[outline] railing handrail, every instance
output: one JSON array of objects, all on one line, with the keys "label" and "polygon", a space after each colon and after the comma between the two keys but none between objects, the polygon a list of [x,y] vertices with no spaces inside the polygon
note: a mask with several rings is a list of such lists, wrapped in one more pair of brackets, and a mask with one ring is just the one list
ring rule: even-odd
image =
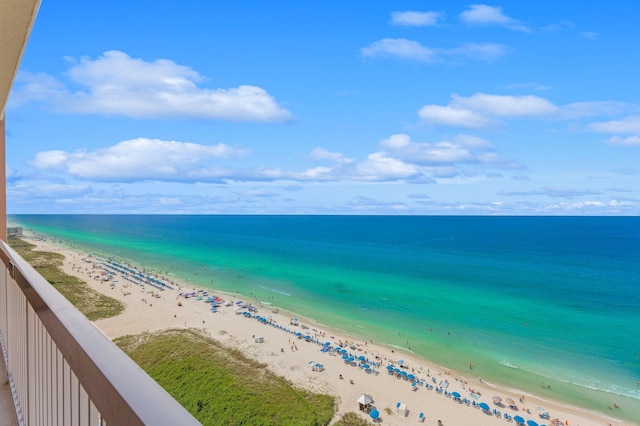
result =
[{"label": "railing handrail", "polygon": [[81,313],[32,267],[4,242],[0,240],[0,258],[24,294],[65,359],[97,409],[108,424],[179,425],[199,425],[198,421]]}]

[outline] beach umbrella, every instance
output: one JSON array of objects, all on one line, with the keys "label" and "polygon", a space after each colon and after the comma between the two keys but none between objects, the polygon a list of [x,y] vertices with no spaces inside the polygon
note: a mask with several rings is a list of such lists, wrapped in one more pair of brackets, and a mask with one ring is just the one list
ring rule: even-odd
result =
[{"label": "beach umbrella", "polygon": [[392,367],[394,366],[388,365],[387,364],[386,369],[389,371],[393,371],[394,368]]},{"label": "beach umbrella", "polygon": [[483,410],[488,411],[490,408],[488,404],[484,402],[482,402],[478,404],[478,408],[479,407]]},{"label": "beach umbrella", "polygon": [[452,392],[452,396],[455,398],[459,398],[462,396],[457,392]]},{"label": "beach umbrella", "polygon": [[379,415],[379,411],[375,409],[372,409],[370,413],[370,417],[374,420],[378,419]]},{"label": "beach umbrella", "polygon": [[372,403],[373,401],[373,399],[371,395],[367,394],[361,394],[357,400],[358,403],[363,405],[367,405]]},{"label": "beach umbrella", "polygon": [[498,405],[499,404],[502,402],[502,398],[498,396],[494,396],[492,399],[494,404]]},{"label": "beach umbrella", "polygon": [[515,404],[514,400],[511,398],[506,398],[505,401],[510,405],[511,405]]},{"label": "beach umbrella", "polygon": [[331,344],[332,343],[328,341],[324,343],[323,346],[330,346]]},{"label": "beach umbrella", "polygon": [[527,423],[528,426],[538,426],[538,423],[532,420],[528,420]]},{"label": "beach umbrella", "polygon": [[516,424],[524,424],[524,419],[520,416],[514,416],[513,419]]},{"label": "beach umbrella", "polygon": [[409,380],[413,380],[415,379],[415,375],[411,374],[408,374],[407,377]]},{"label": "beach umbrella", "polygon": [[397,363],[398,365],[402,365],[404,364],[404,360],[398,360]]},{"label": "beach umbrella", "polygon": [[362,364],[361,368],[365,369],[366,370],[370,369],[370,365],[366,364]]}]

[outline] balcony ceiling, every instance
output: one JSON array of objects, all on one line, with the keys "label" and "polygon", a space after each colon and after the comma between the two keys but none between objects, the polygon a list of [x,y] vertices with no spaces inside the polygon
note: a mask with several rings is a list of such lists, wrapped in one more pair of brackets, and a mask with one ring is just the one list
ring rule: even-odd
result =
[{"label": "balcony ceiling", "polygon": [[18,69],[20,61],[39,7],[41,0],[0,0],[0,113],[0,119],[4,118],[5,108],[11,87]]}]

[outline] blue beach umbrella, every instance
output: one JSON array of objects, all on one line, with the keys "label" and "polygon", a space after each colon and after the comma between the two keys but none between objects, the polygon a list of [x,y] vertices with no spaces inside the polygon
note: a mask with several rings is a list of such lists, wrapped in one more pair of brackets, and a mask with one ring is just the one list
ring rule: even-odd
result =
[{"label": "blue beach umbrella", "polygon": [[537,422],[536,422],[532,420],[528,420],[527,423],[528,426],[538,426]]},{"label": "blue beach umbrella", "polygon": [[386,368],[388,371],[392,371],[394,370],[393,366],[389,365],[387,365]]},{"label": "blue beach umbrella", "polygon": [[368,364],[364,364],[360,367],[366,370],[370,369],[370,366]]},{"label": "blue beach umbrella", "polygon": [[328,341],[324,343],[323,346],[330,346],[331,344],[332,343]]},{"label": "blue beach umbrella", "polygon": [[411,374],[408,374],[407,377],[408,379],[413,381],[415,379],[415,375]]},{"label": "blue beach umbrella", "polygon": [[483,403],[479,403],[478,406],[483,410],[484,410],[488,411],[489,409],[489,405],[487,403],[481,402]]},{"label": "blue beach umbrella", "polygon": [[379,411],[375,409],[372,409],[370,413],[370,417],[374,420],[376,420],[379,416]]},{"label": "blue beach umbrella", "polygon": [[404,364],[404,360],[398,360],[397,363],[398,365],[402,365]]},{"label": "blue beach umbrella", "polygon": [[524,418],[523,418],[520,416],[514,416],[513,419],[516,424],[524,424]]},{"label": "blue beach umbrella", "polygon": [[455,398],[459,398],[462,396],[457,392],[452,392],[452,396]]}]

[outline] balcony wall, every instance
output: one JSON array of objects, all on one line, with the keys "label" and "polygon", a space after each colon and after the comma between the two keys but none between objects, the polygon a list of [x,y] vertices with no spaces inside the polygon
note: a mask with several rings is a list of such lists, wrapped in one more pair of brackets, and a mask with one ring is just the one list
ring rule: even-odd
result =
[{"label": "balcony wall", "polygon": [[19,422],[28,425],[185,425],[200,424],[194,418],[28,264],[4,243],[0,241],[0,332],[7,372],[13,392]]}]

